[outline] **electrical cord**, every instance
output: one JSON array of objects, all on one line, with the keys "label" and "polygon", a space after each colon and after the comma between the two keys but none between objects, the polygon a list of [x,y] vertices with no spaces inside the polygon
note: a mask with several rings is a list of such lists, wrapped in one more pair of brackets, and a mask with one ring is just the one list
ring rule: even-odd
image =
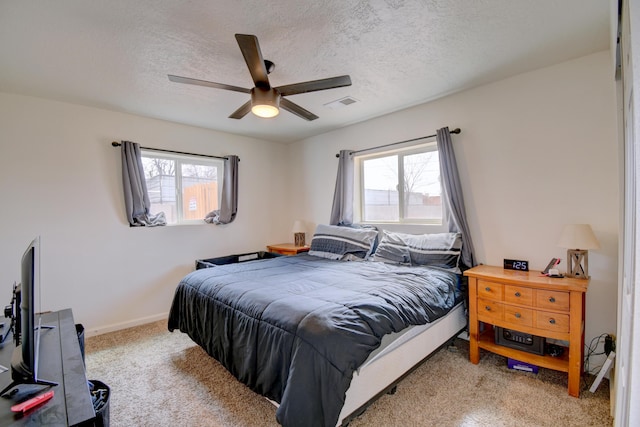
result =
[{"label": "electrical cord", "polygon": [[[585,349],[584,370],[585,373],[590,373],[590,360],[591,356],[595,356],[602,355],[606,354],[603,349],[600,353],[597,350],[598,345],[602,339],[603,344],[609,335],[608,333],[604,333],[594,338],[590,341],[589,345],[585,345]],[[589,388],[588,387],[586,375],[583,375],[582,380],[583,385],[583,389]],[[598,369],[602,366],[597,366],[593,369]]]}]

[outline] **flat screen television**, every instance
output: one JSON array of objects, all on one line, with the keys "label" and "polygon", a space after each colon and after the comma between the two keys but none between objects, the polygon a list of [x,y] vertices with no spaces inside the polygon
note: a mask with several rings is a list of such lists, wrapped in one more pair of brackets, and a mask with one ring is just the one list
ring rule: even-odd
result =
[{"label": "flat screen television", "polygon": [[23,255],[21,262],[21,284],[14,289],[16,301],[15,314],[14,340],[16,345],[12,356],[11,369],[12,383],[0,392],[0,397],[9,392],[14,395],[19,384],[35,384],[53,386],[57,383],[40,379],[38,375],[39,347],[40,335],[42,327],[39,323],[39,317],[36,313],[35,295],[40,289],[40,238],[36,237],[29,245]]}]

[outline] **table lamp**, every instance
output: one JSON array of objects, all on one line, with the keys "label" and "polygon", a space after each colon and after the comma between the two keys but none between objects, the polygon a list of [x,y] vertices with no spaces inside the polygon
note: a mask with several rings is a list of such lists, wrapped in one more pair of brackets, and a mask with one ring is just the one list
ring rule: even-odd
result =
[{"label": "table lamp", "polygon": [[589,224],[572,224],[564,226],[557,246],[568,248],[567,253],[567,277],[580,278],[584,279],[588,278],[588,249],[600,249],[599,244]]},{"label": "table lamp", "polygon": [[297,246],[305,246],[305,230],[304,226],[302,222],[298,220],[296,220],[293,226],[292,231],[294,234],[294,245]]}]

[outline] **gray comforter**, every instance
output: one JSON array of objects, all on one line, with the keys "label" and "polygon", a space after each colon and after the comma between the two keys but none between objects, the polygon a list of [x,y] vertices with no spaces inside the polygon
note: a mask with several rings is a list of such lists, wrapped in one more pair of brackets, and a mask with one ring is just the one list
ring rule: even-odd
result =
[{"label": "gray comforter", "polygon": [[255,391],[279,403],[275,418],[284,426],[335,426],[354,372],[380,344],[384,334],[399,331],[409,326],[433,321],[447,313],[459,299],[458,275],[433,268],[396,266],[377,262],[354,262],[334,261],[307,255],[298,255],[222,266],[194,271],[185,277],[177,287],[168,322],[169,331],[177,329],[186,333],[241,381]]}]

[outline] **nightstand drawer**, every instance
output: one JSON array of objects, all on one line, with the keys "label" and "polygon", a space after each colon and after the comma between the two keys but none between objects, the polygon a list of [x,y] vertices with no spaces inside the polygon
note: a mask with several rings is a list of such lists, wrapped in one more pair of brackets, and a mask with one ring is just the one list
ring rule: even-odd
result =
[{"label": "nightstand drawer", "polygon": [[555,291],[546,290],[538,289],[536,292],[536,307],[545,309],[549,309],[563,311],[569,311],[569,292]]},{"label": "nightstand drawer", "polygon": [[479,298],[483,298],[490,299],[496,301],[502,301],[504,288],[503,284],[488,281],[484,280],[478,280],[477,289],[477,293]]},{"label": "nightstand drawer", "polygon": [[565,333],[569,332],[569,315],[539,311],[536,314],[536,323],[535,327],[541,329],[557,332]]},{"label": "nightstand drawer", "polygon": [[503,320],[504,307],[502,303],[490,300],[484,299],[478,299],[478,316],[489,318],[495,320]]},{"label": "nightstand drawer", "polygon": [[505,302],[510,303],[531,306],[533,305],[533,296],[534,292],[533,289],[526,287],[513,286],[509,285],[505,285],[504,294],[504,298]]},{"label": "nightstand drawer", "polygon": [[504,308],[504,320],[515,325],[526,326],[533,327],[534,310],[530,309],[506,305]]}]

